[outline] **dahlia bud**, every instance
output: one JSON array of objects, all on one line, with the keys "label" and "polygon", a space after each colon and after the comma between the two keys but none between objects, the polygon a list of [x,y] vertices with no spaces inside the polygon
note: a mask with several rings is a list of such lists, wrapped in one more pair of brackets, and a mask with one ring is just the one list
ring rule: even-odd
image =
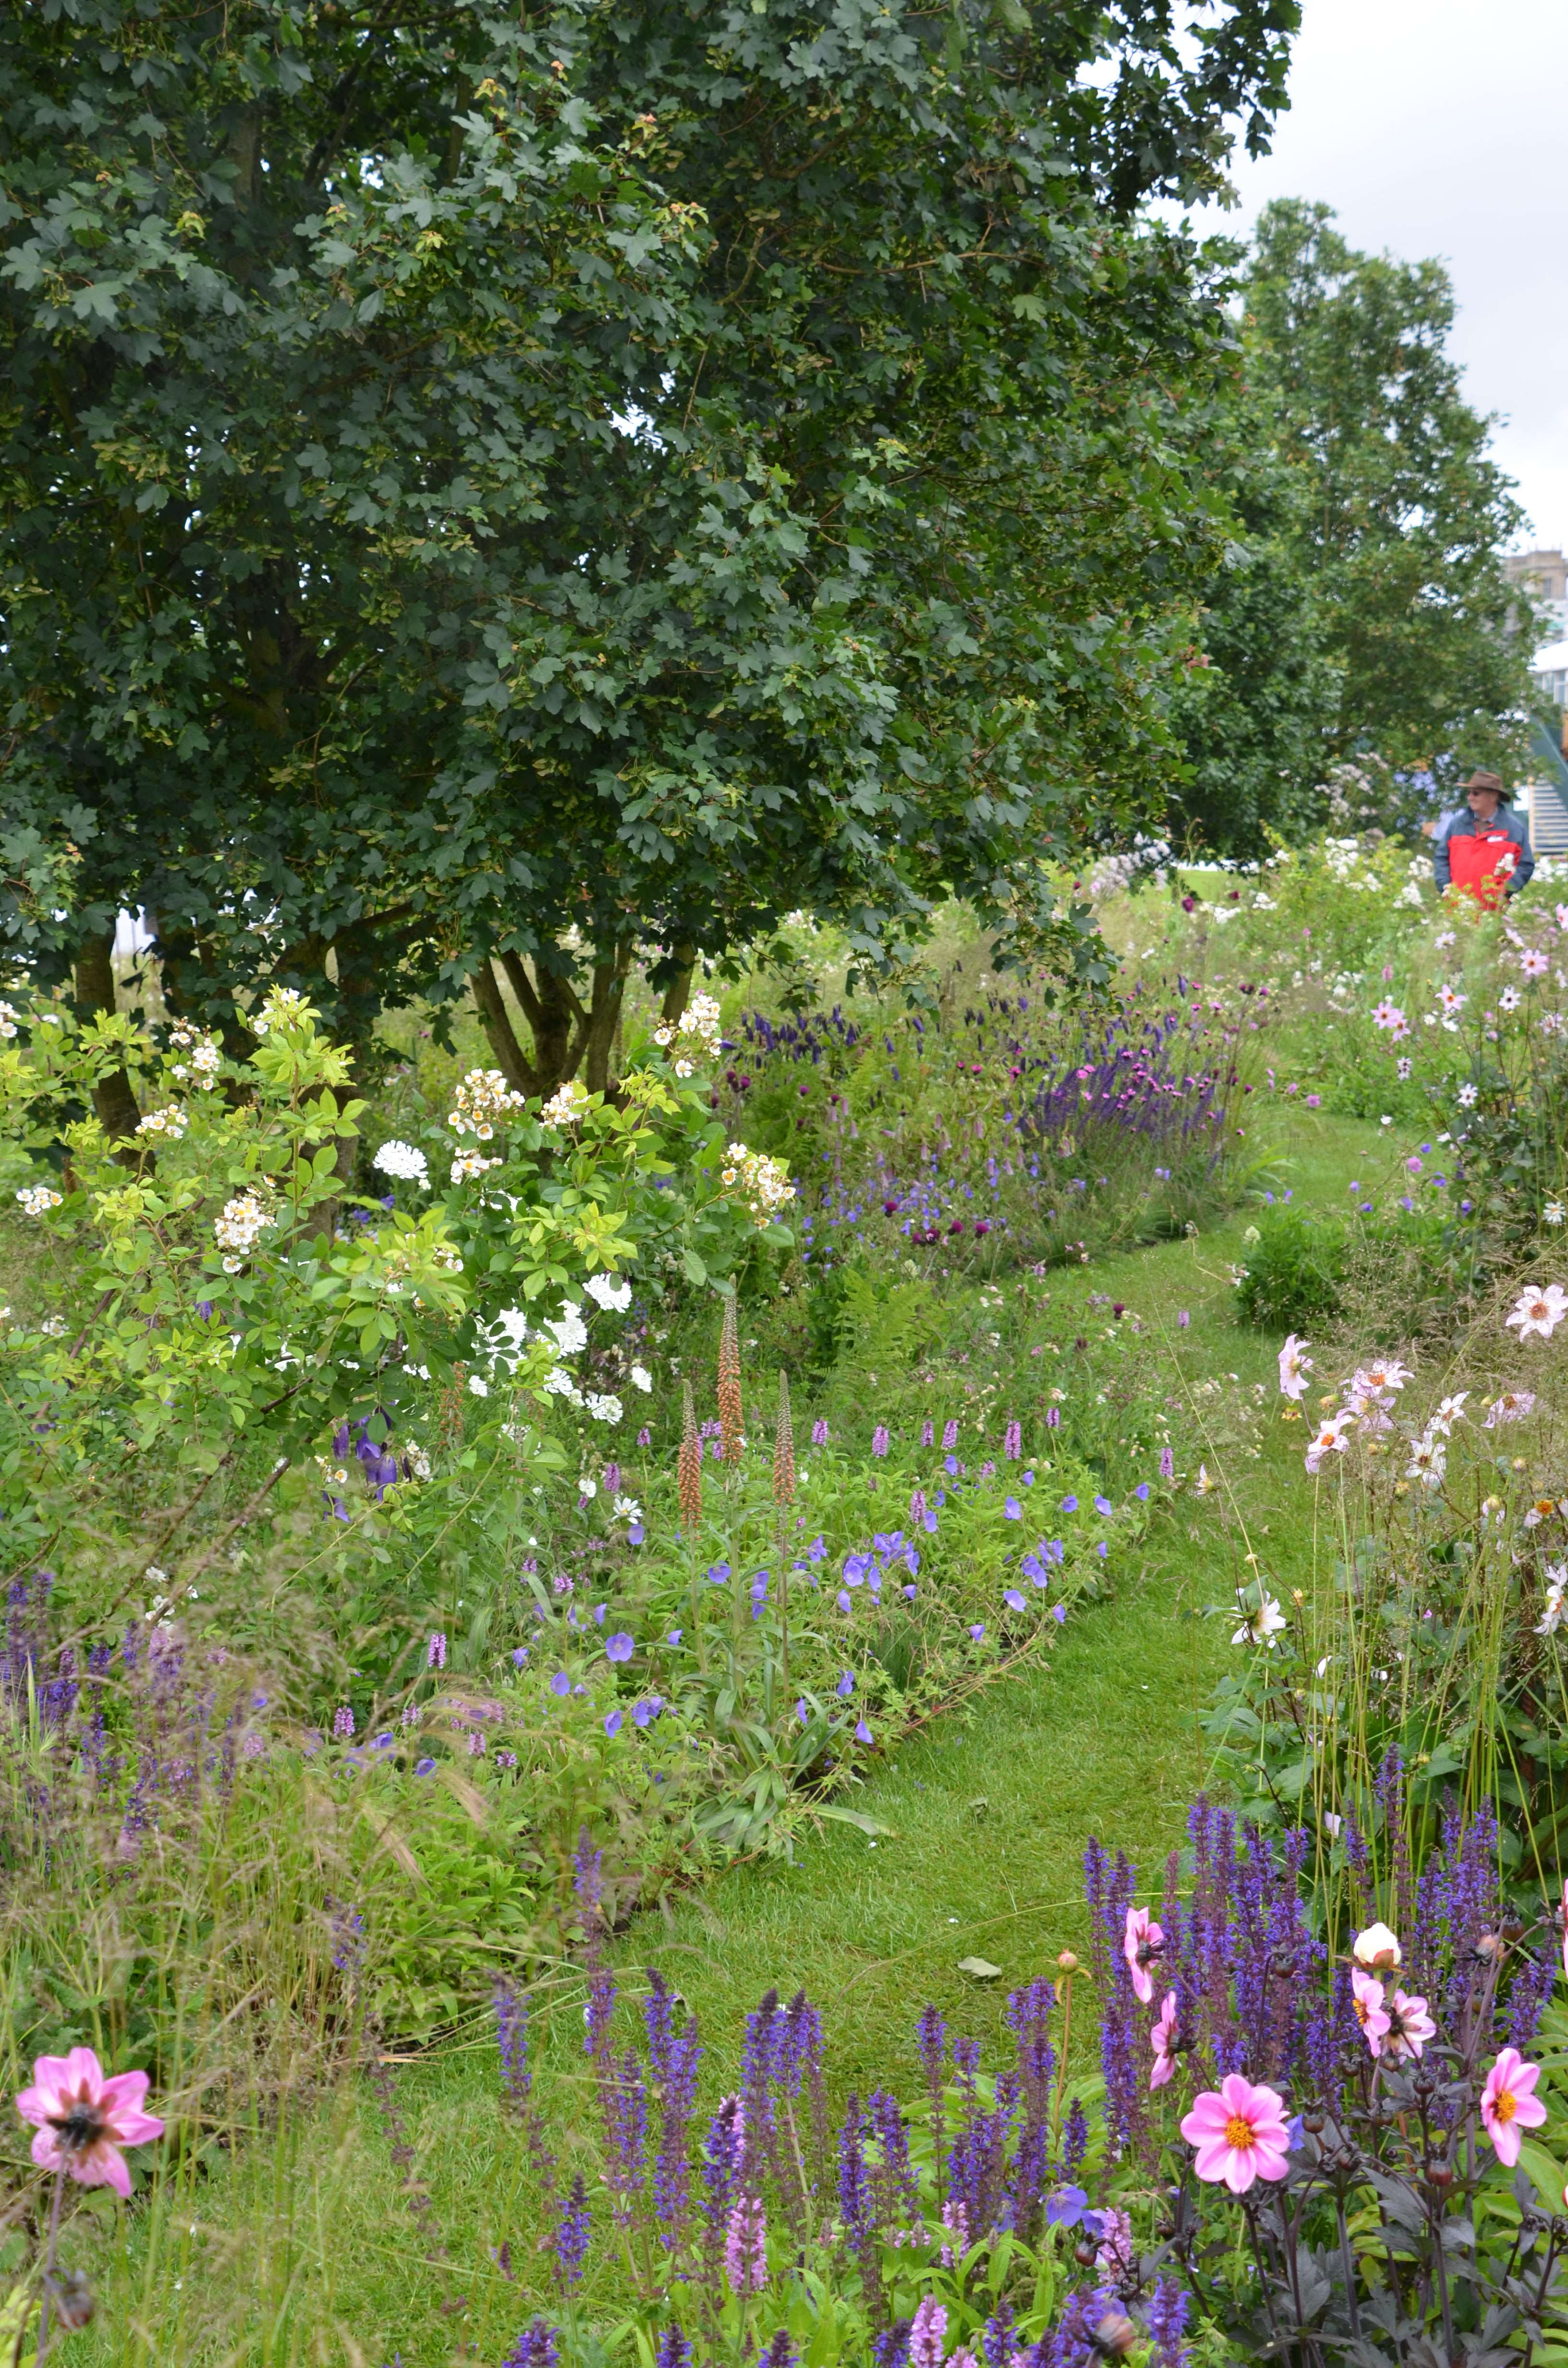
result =
[{"label": "dahlia bud", "polygon": [[76,2272],[59,2270],[45,2274],[43,2282],[50,2297],[55,2316],[62,2327],[71,2332],[80,2330],[91,2321],[96,2308],[95,2297],[85,2279]]}]

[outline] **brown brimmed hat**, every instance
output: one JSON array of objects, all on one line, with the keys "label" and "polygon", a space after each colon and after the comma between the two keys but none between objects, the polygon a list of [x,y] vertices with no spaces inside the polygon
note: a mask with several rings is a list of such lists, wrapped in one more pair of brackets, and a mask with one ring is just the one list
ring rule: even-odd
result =
[{"label": "brown brimmed hat", "polygon": [[1460,786],[1465,794],[1472,791],[1495,792],[1501,800],[1506,801],[1508,794],[1500,776],[1491,770],[1476,769]]}]

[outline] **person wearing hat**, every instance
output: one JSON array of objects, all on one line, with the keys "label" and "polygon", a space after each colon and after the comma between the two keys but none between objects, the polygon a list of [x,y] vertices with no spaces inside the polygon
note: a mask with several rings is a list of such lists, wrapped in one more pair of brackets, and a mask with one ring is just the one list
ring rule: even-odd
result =
[{"label": "person wearing hat", "polygon": [[1525,818],[1512,811],[1502,779],[1493,771],[1476,770],[1463,785],[1467,808],[1447,821],[1435,837],[1433,847],[1434,874],[1439,893],[1455,883],[1489,905],[1509,897],[1531,877],[1535,863]]}]

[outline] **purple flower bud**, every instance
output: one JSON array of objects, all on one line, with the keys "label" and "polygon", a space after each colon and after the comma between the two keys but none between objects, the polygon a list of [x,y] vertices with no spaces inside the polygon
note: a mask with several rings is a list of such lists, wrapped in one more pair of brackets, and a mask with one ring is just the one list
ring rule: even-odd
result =
[{"label": "purple flower bud", "polygon": [[448,1646],[447,1637],[444,1632],[433,1632],[429,1637],[427,1645],[426,1667],[431,1669],[442,1669],[446,1665]]},{"label": "purple flower bud", "polygon": [[335,1712],[332,1730],[335,1739],[352,1739],[356,1730],[354,1713],[348,1705],[341,1705]]},{"label": "purple flower bud", "polygon": [[959,1436],[959,1425],[957,1419],[949,1419],[944,1423],[942,1440],[943,1450],[949,1452],[957,1448]]},{"label": "purple flower bud", "polygon": [[622,1714],[619,1708],[607,1714],[604,1723],[606,1735],[612,1737],[618,1734],[622,1725]]},{"label": "purple flower bud", "polygon": [[646,1448],[652,1445],[652,1437],[651,1429],[645,1426],[639,1429],[636,1442],[639,1448]]},{"label": "purple flower bud", "polygon": [[812,1421],[811,1436],[812,1445],[819,1447],[826,1445],[829,1440],[829,1428],[825,1419],[819,1417]]},{"label": "purple flower bud", "polygon": [[885,1425],[879,1424],[874,1430],[871,1447],[872,1454],[879,1458],[885,1458],[889,1452],[889,1434]]},{"label": "purple flower bud", "polygon": [[1060,1409],[1055,1405],[1048,1408],[1045,1419],[1048,1428],[1053,1429],[1060,1427],[1061,1417]]},{"label": "purple flower bud", "polygon": [[872,1732],[863,1717],[858,1723],[855,1732],[856,1740],[864,1746],[871,1745],[874,1739]]}]

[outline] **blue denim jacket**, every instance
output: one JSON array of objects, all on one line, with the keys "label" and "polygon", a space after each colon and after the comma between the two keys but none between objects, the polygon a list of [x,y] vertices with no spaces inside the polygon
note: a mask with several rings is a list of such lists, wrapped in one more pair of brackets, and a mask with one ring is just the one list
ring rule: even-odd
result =
[{"label": "blue denim jacket", "polygon": [[[1506,891],[1509,894],[1528,882],[1536,867],[1526,818],[1508,804],[1500,804],[1493,821],[1478,826],[1482,831],[1505,830],[1520,850],[1520,858]],[[1478,834],[1477,818],[1466,808],[1433,843],[1434,873],[1438,890],[1445,890],[1451,882],[1449,840],[1456,837],[1472,837]]]}]

